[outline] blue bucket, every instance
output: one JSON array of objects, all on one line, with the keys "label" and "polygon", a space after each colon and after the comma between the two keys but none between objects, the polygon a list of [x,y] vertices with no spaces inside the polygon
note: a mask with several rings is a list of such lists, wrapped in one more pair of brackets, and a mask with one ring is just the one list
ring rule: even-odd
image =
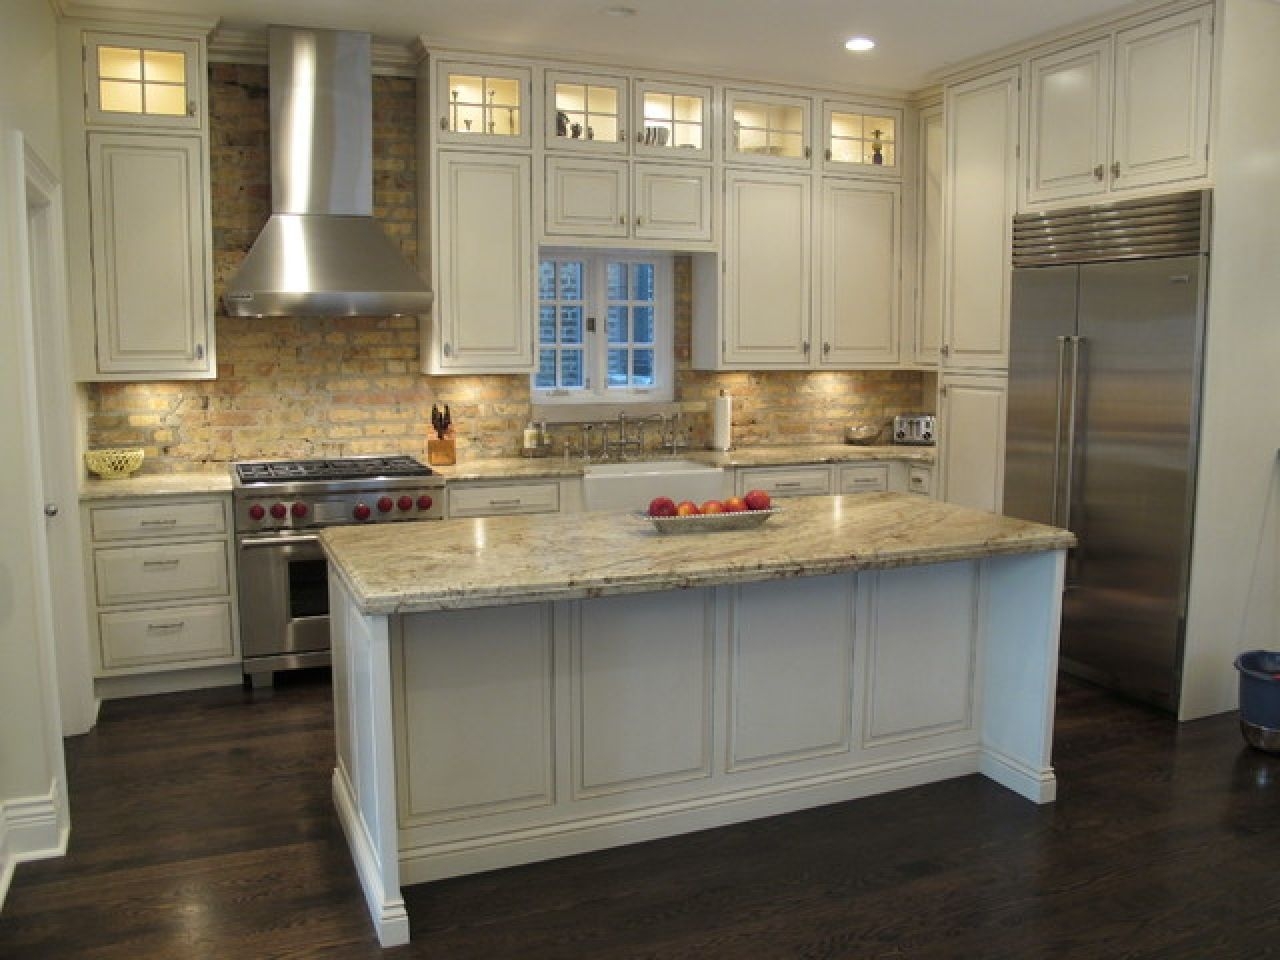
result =
[{"label": "blue bucket", "polygon": [[1241,727],[1247,741],[1253,746],[1272,751],[1280,750],[1280,652],[1257,650],[1239,654],[1234,664],[1239,674],[1239,710]]}]

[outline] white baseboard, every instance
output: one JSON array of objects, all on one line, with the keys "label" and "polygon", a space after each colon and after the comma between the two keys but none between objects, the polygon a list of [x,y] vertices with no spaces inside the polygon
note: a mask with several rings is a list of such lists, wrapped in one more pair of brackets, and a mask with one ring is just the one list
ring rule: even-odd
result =
[{"label": "white baseboard", "polygon": [[379,943],[384,948],[409,944],[409,926],[406,908],[398,888],[390,892],[395,895],[389,898],[384,887],[377,856],[363,820],[360,816],[352,787],[343,767],[339,764],[333,772],[332,791],[336,809],[348,843]]},{"label": "white baseboard", "polygon": [[95,694],[100,700],[107,700],[227,686],[240,686],[243,682],[242,664],[238,661],[232,665],[96,678],[94,682]]},{"label": "white baseboard", "polygon": [[985,748],[982,753],[981,764],[981,773],[990,779],[1038,804],[1055,802],[1057,782],[1052,768],[1041,770],[1030,767],[1015,759],[990,748]]},{"label": "white baseboard", "polygon": [[0,908],[2,908],[17,863],[65,855],[70,827],[69,816],[58,784],[55,780],[46,796],[10,799],[0,804]]}]

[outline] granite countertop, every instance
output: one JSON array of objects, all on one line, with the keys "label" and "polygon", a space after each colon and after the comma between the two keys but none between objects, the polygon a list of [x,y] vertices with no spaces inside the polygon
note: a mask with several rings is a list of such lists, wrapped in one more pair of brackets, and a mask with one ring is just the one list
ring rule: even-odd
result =
[{"label": "granite countertop", "polygon": [[[935,460],[935,447],[899,445],[861,446],[846,444],[795,444],[746,447],[725,452],[702,450],[681,451],[675,458],[692,460],[722,467],[784,466],[869,461],[904,461],[931,465]],[[585,466],[579,458],[565,460],[561,455],[542,458],[526,458],[518,457],[465,460],[456,465],[433,468],[450,481],[581,477]],[[645,460],[673,459],[670,454],[655,454]]]},{"label": "granite countertop", "polygon": [[228,464],[199,471],[140,474],[115,479],[85,478],[81,481],[79,495],[82,501],[120,498],[220,493],[229,493],[232,488],[231,472]]},{"label": "granite countertop", "polygon": [[327,554],[363,612],[374,615],[469,608],[756,581],[1064,549],[1076,543],[1068,531],[904,494],[873,493],[788,499],[762,528],[662,536],[644,516],[606,512],[455,520],[427,523],[329,527],[320,534]]}]

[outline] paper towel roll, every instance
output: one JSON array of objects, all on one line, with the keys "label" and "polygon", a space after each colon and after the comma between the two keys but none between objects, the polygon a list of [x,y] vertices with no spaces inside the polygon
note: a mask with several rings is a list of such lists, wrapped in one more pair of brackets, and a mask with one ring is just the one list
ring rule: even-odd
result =
[{"label": "paper towel roll", "polygon": [[721,390],[719,395],[714,399],[712,434],[712,449],[720,451],[728,451],[731,447],[732,397],[725,390]]}]

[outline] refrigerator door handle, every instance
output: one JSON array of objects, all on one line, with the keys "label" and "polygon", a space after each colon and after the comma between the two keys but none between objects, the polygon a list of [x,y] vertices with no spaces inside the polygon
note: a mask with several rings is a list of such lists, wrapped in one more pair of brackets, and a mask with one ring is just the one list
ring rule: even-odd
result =
[{"label": "refrigerator door handle", "polygon": [[1061,487],[1062,422],[1063,418],[1064,390],[1066,386],[1065,371],[1067,336],[1057,336],[1057,390],[1054,423],[1054,442],[1051,496],[1050,523],[1063,527],[1066,523],[1060,520],[1059,509],[1059,495]]},{"label": "refrigerator door handle", "polygon": [[[1084,338],[1079,336],[1068,337],[1071,349],[1071,365],[1069,381],[1065,478],[1063,486],[1064,496],[1064,506],[1061,527],[1071,529],[1073,493],[1075,481],[1075,460],[1078,405],[1079,401],[1080,351]],[[1065,586],[1068,590],[1079,582],[1080,549],[1069,550]]]}]

